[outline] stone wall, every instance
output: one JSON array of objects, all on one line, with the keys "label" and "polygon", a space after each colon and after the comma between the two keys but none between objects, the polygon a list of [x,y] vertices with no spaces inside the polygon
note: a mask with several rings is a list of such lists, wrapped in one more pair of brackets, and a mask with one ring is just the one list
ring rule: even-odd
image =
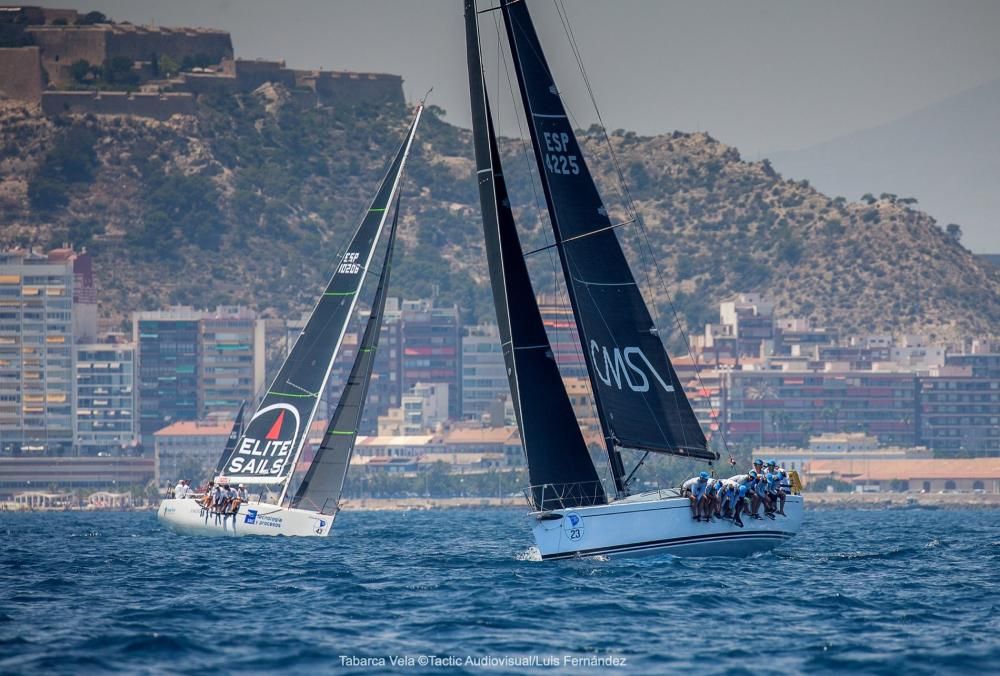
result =
[{"label": "stone wall", "polygon": [[396,75],[369,73],[359,73],[328,71],[314,71],[308,72],[298,71],[297,76],[297,83],[315,90],[320,103],[326,105],[336,105],[366,103],[384,103],[391,102],[401,104],[405,103],[402,86],[403,79]]},{"label": "stone wall", "polygon": [[48,74],[49,81],[56,85],[68,83],[71,78],[69,68],[74,62],[83,59],[92,64],[101,64],[105,60],[107,52],[107,37],[109,33],[107,26],[64,27],[58,26],[33,26],[26,29],[40,49],[42,66]]},{"label": "stone wall", "polygon": [[192,94],[186,93],[155,94],[149,93],[130,94],[122,92],[73,92],[44,92],[41,97],[42,110],[45,115],[56,115],[69,113],[77,114],[131,115],[166,120],[175,114],[194,115],[196,111],[195,98]]},{"label": "stone wall", "polygon": [[252,91],[268,82],[276,84],[281,84],[291,90],[295,85],[295,76],[294,71],[285,68],[285,61],[248,60],[236,59],[234,66],[234,71],[239,91]]},{"label": "stone wall", "polygon": [[190,29],[150,28],[125,24],[88,26],[32,26],[26,29],[41,50],[42,64],[54,84],[67,84],[70,78],[68,68],[81,58],[96,66],[121,55],[134,61],[149,61],[154,57],[166,55],[180,63],[184,58],[205,55],[214,64],[233,56],[231,38],[228,32],[205,29]]},{"label": "stone wall", "polygon": [[233,48],[229,32],[208,29],[164,28],[153,28],[121,24],[115,24],[111,29],[108,39],[107,59],[122,56],[139,61],[149,61],[152,55],[167,55],[179,63],[186,57],[206,55],[211,63],[219,63],[225,58],[233,58]]},{"label": "stone wall", "polygon": [[40,56],[40,51],[38,47],[24,47],[18,48],[0,49],[0,98],[8,98],[38,103],[41,99],[43,84]]}]

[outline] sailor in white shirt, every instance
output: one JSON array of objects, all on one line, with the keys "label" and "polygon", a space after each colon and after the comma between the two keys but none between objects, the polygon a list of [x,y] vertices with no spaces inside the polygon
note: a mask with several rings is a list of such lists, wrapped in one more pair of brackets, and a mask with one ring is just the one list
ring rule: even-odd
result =
[{"label": "sailor in white shirt", "polygon": [[710,517],[705,507],[705,497],[709,476],[707,472],[701,472],[699,476],[685,481],[682,485],[682,494],[688,496],[691,502],[691,506],[693,515],[696,520],[702,521],[703,511],[706,522]]},{"label": "sailor in white shirt", "polygon": [[186,497],[186,487],[183,480],[179,480],[174,489],[174,496],[177,500]]}]

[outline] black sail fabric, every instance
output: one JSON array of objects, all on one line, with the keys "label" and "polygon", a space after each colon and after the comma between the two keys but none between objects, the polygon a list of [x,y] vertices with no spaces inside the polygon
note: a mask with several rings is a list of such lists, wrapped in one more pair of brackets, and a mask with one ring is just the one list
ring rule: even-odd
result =
[{"label": "black sail fabric", "polygon": [[358,427],[366,399],[380,334],[398,223],[399,203],[398,198],[390,231],[381,274],[372,304],[372,308],[349,376],[320,446],[291,503],[291,507],[333,515],[337,510],[357,436]]},{"label": "black sail fabric", "polygon": [[487,259],[497,319],[512,400],[528,465],[533,504],[538,508],[555,505],[571,507],[606,503],[606,495],[589,454],[555,361],[536,301],[522,252],[504,180],[482,76],[477,19],[474,0],[465,0],[466,31],[477,175],[480,193]]},{"label": "black sail fabric", "polygon": [[611,453],[616,446],[710,459],[718,456],[707,448],[706,439],[664,349],[580,149],[524,2],[500,3],[546,200],[598,407]]},{"label": "black sail fabric", "polygon": [[233,424],[223,452],[219,460],[216,468],[215,475],[221,474],[225,466],[226,462],[234,450],[242,434],[243,428],[244,413],[246,406],[245,400],[241,405]]},{"label": "black sail fabric", "polygon": [[227,461],[222,473],[231,480],[261,484],[285,483],[293,469],[306,437],[362,285],[386,219],[386,210],[396,189],[422,110],[418,108],[413,121],[371,204],[325,290],[308,319],[303,330],[248,424],[236,448]]}]

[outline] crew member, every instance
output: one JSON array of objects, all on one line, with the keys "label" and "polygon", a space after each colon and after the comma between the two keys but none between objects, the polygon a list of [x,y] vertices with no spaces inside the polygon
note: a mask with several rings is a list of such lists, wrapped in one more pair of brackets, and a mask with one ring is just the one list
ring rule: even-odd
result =
[{"label": "crew member", "polygon": [[701,521],[703,512],[706,514],[706,520],[708,520],[707,514],[704,510],[704,500],[708,484],[709,474],[703,471],[699,476],[690,479],[684,482],[682,486],[682,494],[688,497],[691,503],[692,512],[695,520]]}]

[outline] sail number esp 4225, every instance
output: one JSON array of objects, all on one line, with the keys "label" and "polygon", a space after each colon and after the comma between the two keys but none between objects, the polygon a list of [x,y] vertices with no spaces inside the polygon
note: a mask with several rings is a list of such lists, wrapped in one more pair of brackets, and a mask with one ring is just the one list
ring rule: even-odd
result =
[{"label": "sail number esp 4225", "polygon": [[549,173],[567,175],[576,175],[581,172],[576,154],[566,154],[571,136],[565,132],[543,132],[543,137],[546,149],[545,158],[545,164]]}]

